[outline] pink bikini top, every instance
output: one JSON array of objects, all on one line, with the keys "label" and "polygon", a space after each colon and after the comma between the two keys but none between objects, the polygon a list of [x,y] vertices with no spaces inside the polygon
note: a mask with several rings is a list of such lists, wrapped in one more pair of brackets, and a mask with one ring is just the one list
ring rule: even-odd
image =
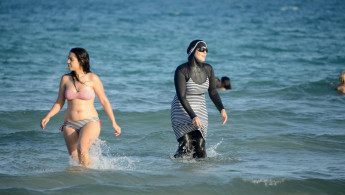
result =
[{"label": "pink bikini top", "polygon": [[65,92],[65,96],[67,100],[81,99],[84,100],[90,100],[95,98],[95,93],[93,91],[89,90],[85,90],[78,92],[72,91],[74,90],[67,89]]}]

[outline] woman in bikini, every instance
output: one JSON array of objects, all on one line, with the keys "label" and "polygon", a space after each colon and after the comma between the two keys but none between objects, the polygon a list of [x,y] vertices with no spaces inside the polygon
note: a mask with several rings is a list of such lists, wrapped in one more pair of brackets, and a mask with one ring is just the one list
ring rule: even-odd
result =
[{"label": "woman in bikini", "polygon": [[115,136],[121,135],[121,128],[117,125],[110,102],[106,96],[104,90],[103,85],[98,76],[90,71],[89,56],[87,51],[82,48],[74,48],[70,51],[67,63],[68,63],[68,67],[71,72],[62,76],[57,100],[47,115],[42,119],[41,124],[43,131],[52,116],[58,113],[64,105],[66,98],[68,103],[64,119],[65,121],[60,129],[63,133],[65,141],[69,154],[83,166],[88,166],[90,162],[89,149],[93,141],[99,136],[101,128],[101,122],[98,117],[98,114],[94,106],[94,99],[96,94],[110,120],[115,131]]}]

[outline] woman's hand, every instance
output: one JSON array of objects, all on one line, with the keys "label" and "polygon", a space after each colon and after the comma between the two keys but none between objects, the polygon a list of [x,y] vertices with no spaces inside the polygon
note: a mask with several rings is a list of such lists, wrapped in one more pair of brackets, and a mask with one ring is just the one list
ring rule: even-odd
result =
[{"label": "woman's hand", "polygon": [[49,122],[50,118],[46,117],[43,119],[42,118],[41,125],[42,130],[44,130],[47,123]]},{"label": "woman's hand", "polygon": [[221,112],[222,119],[223,119],[222,124],[223,126],[226,122],[228,117],[226,112],[225,109],[222,109]]},{"label": "woman's hand", "polygon": [[121,128],[115,123],[114,122],[113,127],[115,131],[114,135],[117,136],[119,136],[121,133]]},{"label": "woman's hand", "polygon": [[195,127],[200,127],[201,125],[200,119],[196,116],[197,117],[194,117],[192,122]]}]

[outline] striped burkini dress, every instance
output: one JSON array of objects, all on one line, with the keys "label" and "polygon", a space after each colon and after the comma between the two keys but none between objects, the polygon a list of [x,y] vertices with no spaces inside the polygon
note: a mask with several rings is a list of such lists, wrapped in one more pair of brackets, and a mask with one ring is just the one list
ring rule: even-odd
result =
[{"label": "striped burkini dress", "polygon": [[209,81],[208,77],[204,83],[200,84],[195,83],[191,77],[186,83],[186,97],[190,105],[194,112],[199,118],[201,122],[202,126],[200,127],[195,127],[192,122],[192,120],[188,114],[183,107],[176,94],[171,104],[171,117],[172,127],[175,133],[176,139],[178,139],[186,134],[195,130],[199,130],[201,133],[204,139],[206,139],[207,130],[208,126],[208,116],[205,98],[205,93],[209,87]]}]

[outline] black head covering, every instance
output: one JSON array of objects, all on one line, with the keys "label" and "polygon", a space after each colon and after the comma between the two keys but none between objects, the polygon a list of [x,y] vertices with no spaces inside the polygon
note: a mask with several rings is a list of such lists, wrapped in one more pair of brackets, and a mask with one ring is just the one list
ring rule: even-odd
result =
[{"label": "black head covering", "polygon": [[198,48],[207,47],[206,42],[205,42],[202,40],[195,40],[190,43],[188,48],[187,49],[188,58],[189,64],[195,64],[195,63],[199,65],[203,64],[198,62],[197,61],[194,56],[195,50]]},{"label": "black head covering", "polygon": [[202,40],[195,40],[190,43],[188,49],[187,47],[187,52],[188,56],[191,56],[193,53],[194,55],[195,49],[205,47],[207,47],[206,42],[205,42]]}]

